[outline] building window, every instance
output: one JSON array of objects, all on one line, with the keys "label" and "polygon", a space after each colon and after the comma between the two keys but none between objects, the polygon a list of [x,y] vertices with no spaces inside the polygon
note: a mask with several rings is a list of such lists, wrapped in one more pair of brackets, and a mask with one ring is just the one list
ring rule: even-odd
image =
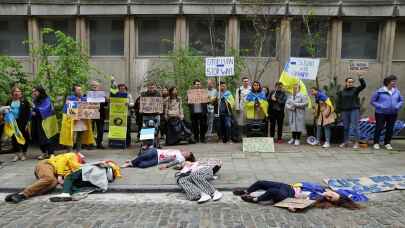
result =
[{"label": "building window", "polygon": [[294,20],[291,24],[291,56],[296,57],[309,57],[326,58],[327,54],[327,39],[329,28],[329,21],[325,20],[319,20],[308,22],[309,28],[303,20]]},{"label": "building window", "polygon": [[[55,31],[60,31],[69,36],[73,38],[75,38],[75,23],[74,19],[68,19],[64,18],[66,19],[44,19],[40,20],[40,27],[41,31],[45,28],[50,28],[54,30]],[[51,33],[52,34],[43,34],[42,38],[42,42],[46,44],[52,45],[56,44],[56,38],[55,34]]]},{"label": "building window", "polygon": [[365,22],[358,21],[354,22],[343,22],[342,47],[342,58],[347,59],[376,59],[377,57],[378,40],[379,24],[378,22]]},{"label": "building window", "polygon": [[175,19],[146,19],[139,22],[138,31],[138,37],[139,41],[138,46],[138,55],[143,56],[155,56],[166,55],[173,50],[174,45],[175,25]]},{"label": "building window", "polygon": [[401,22],[397,23],[396,29],[394,54],[393,59],[396,60],[405,60],[405,22]]},{"label": "building window", "polygon": [[274,57],[276,54],[276,36],[277,22],[269,22],[269,24],[265,26],[261,25],[253,26],[253,21],[243,20],[240,23],[240,40],[239,44],[240,54],[243,56],[266,57]]},{"label": "building window", "polygon": [[200,18],[202,19],[192,19],[189,24],[189,46],[195,51],[197,55],[206,56],[220,56],[225,55],[226,25],[225,20],[216,19],[213,21],[206,19]]},{"label": "building window", "polygon": [[114,19],[104,18],[102,19],[94,19],[90,20],[90,56],[124,56],[124,21],[121,19]]},{"label": "building window", "polygon": [[28,34],[27,30],[28,28],[26,19],[19,18],[21,19],[15,18],[11,19],[0,19],[0,55],[19,56],[28,56],[28,45],[23,43],[28,39]]}]

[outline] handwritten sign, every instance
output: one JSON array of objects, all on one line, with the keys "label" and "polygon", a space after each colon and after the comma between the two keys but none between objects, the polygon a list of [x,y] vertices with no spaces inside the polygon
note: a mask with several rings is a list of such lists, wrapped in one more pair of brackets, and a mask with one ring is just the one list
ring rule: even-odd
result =
[{"label": "handwritten sign", "polygon": [[350,73],[353,75],[363,75],[367,73],[369,69],[369,66],[367,62],[352,62],[350,65]]},{"label": "handwritten sign", "polygon": [[105,101],[106,94],[105,96],[105,91],[88,91],[87,94],[87,102],[98,103],[104,103]]},{"label": "handwritten sign", "polygon": [[209,77],[218,77],[233,76],[234,74],[234,57],[207,57],[205,63],[205,68],[206,76]]},{"label": "handwritten sign", "polygon": [[140,100],[140,113],[163,113],[163,98],[161,97],[141,97]]},{"label": "handwritten sign", "polygon": [[195,104],[208,103],[208,91],[205,89],[191,89],[187,91],[187,98],[188,104]]},{"label": "handwritten sign", "polygon": [[243,152],[275,152],[273,138],[267,137],[251,137],[247,138],[243,138],[242,146],[243,148]]},{"label": "handwritten sign", "polygon": [[334,190],[350,190],[355,191],[361,193],[373,193],[389,191],[397,189],[405,189],[405,175],[382,175],[380,176],[376,176],[353,178],[327,179],[324,179],[324,182],[328,184],[328,186]]},{"label": "handwritten sign", "polygon": [[307,58],[297,58],[291,57],[285,69],[289,75],[297,77],[304,80],[316,80],[317,75],[319,67],[320,60],[319,59]]},{"label": "handwritten sign", "polygon": [[109,139],[124,140],[126,139],[127,126],[128,108],[127,104],[128,102],[128,98],[121,98],[111,97],[110,100],[109,129],[109,133],[108,135]]},{"label": "handwritten sign", "polygon": [[273,206],[277,207],[288,208],[303,209],[308,207],[312,205],[317,201],[313,200],[305,199],[291,198],[287,198],[273,205]]},{"label": "handwritten sign", "polygon": [[88,119],[98,119],[100,118],[100,114],[99,110],[100,106],[99,103],[82,102],[72,101],[68,101],[67,115],[71,117],[75,120]]}]

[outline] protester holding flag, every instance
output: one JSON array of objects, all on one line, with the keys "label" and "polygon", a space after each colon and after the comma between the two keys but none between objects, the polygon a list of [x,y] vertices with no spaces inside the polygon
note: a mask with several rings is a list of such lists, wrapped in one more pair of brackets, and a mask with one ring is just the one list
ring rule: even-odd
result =
[{"label": "protester holding flag", "polygon": [[323,91],[316,88],[317,87],[311,87],[311,93],[315,98],[316,103],[316,107],[313,109],[316,121],[317,129],[316,131],[317,145],[320,145],[322,128],[324,129],[325,135],[325,143],[321,146],[324,148],[330,148],[331,130],[331,124],[335,122],[336,118],[336,114],[334,110],[334,107],[329,97]]},{"label": "protester holding flag", "polygon": [[50,97],[46,93],[45,89],[41,86],[37,86],[32,89],[33,109],[31,115],[31,132],[32,142],[37,142],[39,146],[42,153],[38,158],[40,160],[48,158],[53,154],[55,149],[58,142],[58,135],[59,131],[58,127],[58,123],[52,103]]},{"label": "protester holding flag", "polygon": [[391,75],[386,77],[383,82],[384,86],[375,91],[371,98],[371,105],[375,107],[375,113],[376,125],[374,137],[374,149],[380,149],[380,139],[381,131],[385,128],[384,146],[388,151],[393,149],[390,143],[392,138],[393,133],[393,129],[397,118],[398,113],[402,107],[404,103],[403,97],[402,96],[397,88],[397,78],[395,75]]},{"label": "protester holding flag", "polygon": [[244,103],[244,107],[246,119],[251,120],[263,120],[267,118],[268,114],[268,102],[265,94],[259,81],[254,81],[252,85],[252,89],[251,90],[246,97],[246,99]]},{"label": "protester holding flag", "polygon": [[77,105],[77,102],[86,102],[86,97],[82,96],[81,86],[75,84],[72,88],[72,94],[66,98],[66,102],[63,109],[62,126],[60,136],[60,144],[64,145],[69,147],[69,150],[75,147],[76,152],[80,152],[82,144],[89,145],[93,145],[95,142],[93,135],[92,126],[91,120],[85,119],[75,120],[67,114],[68,112],[69,106],[73,107]]},{"label": "protester holding flag", "polygon": [[30,103],[23,98],[21,89],[17,85],[11,89],[11,100],[8,101],[6,105],[10,107],[6,115],[6,120],[10,118],[10,115],[12,115],[16,122],[16,125],[12,128],[8,128],[9,124],[13,124],[10,122],[6,122],[6,129],[13,129],[12,139],[13,151],[16,155],[13,160],[15,162],[19,160],[26,160],[26,154],[28,146],[29,135],[27,126],[30,119],[31,107]]},{"label": "protester holding flag", "polygon": [[354,79],[350,77],[345,79],[345,88],[337,93],[337,109],[341,111],[341,115],[343,120],[344,130],[344,139],[343,143],[338,146],[342,148],[346,147],[349,141],[350,129],[351,129],[354,136],[354,142],[353,149],[358,149],[359,147],[358,143],[359,137],[359,130],[360,108],[360,102],[359,93],[366,88],[366,83],[363,78],[359,77],[360,86],[356,87],[353,87]]},{"label": "protester holding flag", "polygon": [[219,117],[220,121],[219,126],[219,137],[222,139],[223,143],[227,143],[229,140],[231,136],[233,108],[235,107],[235,101],[233,96],[230,91],[227,90],[227,86],[225,82],[220,82],[220,92],[219,97],[220,95],[219,102],[220,102],[219,107]]},{"label": "protester holding flag", "polygon": [[288,98],[286,104],[287,113],[288,113],[289,126],[292,133],[292,138],[288,142],[289,144],[293,144],[297,146],[300,145],[300,141],[301,133],[305,131],[305,112],[308,105],[308,97],[300,92],[301,88],[300,84],[295,84],[293,87],[293,92]]}]

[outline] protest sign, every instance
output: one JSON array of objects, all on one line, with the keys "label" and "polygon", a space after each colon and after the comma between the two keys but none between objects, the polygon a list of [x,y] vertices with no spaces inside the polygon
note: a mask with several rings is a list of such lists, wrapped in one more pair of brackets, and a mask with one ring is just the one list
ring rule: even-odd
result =
[{"label": "protest sign", "polygon": [[188,104],[195,104],[208,103],[208,91],[205,89],[191,89],[187,91],[187,98]]},{"label": "protest sign", "polygon": [[297,77],[304,80],[316,80],[317,75],[319,67],[320,59],[306,58],[297,58],[291,57],[285,70],[286,70],[289,75]]},{"label": "protest sign", "polygon": [[405,175],[379,175],[381,176],[376,176],[353,178],[326,179],[323,181],[328,184],[328,186],[334,190],[350,190],[361,193],[373,193],[389,191],[397,189],[405,189]]},{"label": "protest sign", "polygon": [[243,138],[242,146],[243,148],[243,152],[275,152],[273,138],[267,137],[251,137],[247,138]]},{"label": "protest sign", "polygon": [[276,207],[289,208],[299,209],[303,209],[308,207],[312,205],[317,201],[313,200],[305,199],[291,198],[287,198],[273,205]]},{"label": "protest sign", "polygon": [[105,101],[105,96],[106,96],[104,91],[88,91],[87,94],[87,102],[100,103],[104,103]]},{"label": "protest sign", "polygon": [[363,75],[367,73],[369,69],[369,66],[367,62],[353,62],[351,63],[350,64],[350,73],[353,75]]},{"label": "protest sign", "polygon": [[67,111],[67,115],[71,117],[75,120],[88,119],[98,119],[100,118],[100,114],[99,109],[100,108],[99,103],[82,102],[76,101],[68,101],[67,105],[68,105]]},{"label": "protest sign", "polygon": [[140,113],[163,113],[163,98],[161,97],[141,97],[140,100]]},{"label": "protest sign", "polygon": [[206,76],[209,77],[218,77],[233,76],[234,74],[234,57],[207,57],[205,63],[205,68]]},{"label": "protest sign", "polygon": [[119,98],[111,97],[110,100],[110,105],[109,126],[109,132],[108,136],[110,139],[125,140],[126,138],[127,126],[128,108],[127,103],[128,105],[128,98]]}]

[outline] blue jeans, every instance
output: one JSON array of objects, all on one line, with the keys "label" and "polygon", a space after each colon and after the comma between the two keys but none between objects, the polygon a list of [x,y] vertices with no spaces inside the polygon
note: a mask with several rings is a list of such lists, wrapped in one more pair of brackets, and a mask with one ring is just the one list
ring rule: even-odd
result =
[{"label": "blue jeans", "polygon": [[348,111],[344,111],[342,112],[342,116],[344,128],[344,143],[347,143],[349,140],[350,135],[350,131],[351,129],[354,136],[354,140],[357,141],[359,140],[359,124],[360,114],[359,109],[355,109],[355,110]]},{"label": "blue jeans", "polygon": [[221,133],[221,137],[224,143],[228,142],[231,136],[232,118],[231,116],[223,115],[220,116],[220,120],[221,126],[220,124]]},{"label": "blue jeans", "polygon": [[151,148],[147,150],[142,154],[137,157],[133,160],[131,162],[133,167],[142,168],[146,168],[158,165],[158,156],[157,149],[155,148]]},{"label": "blue jeans", "polygon": [[330,143],[331,135],[331,130],[330,125],[322,126],[318,125],[317,127],[316,136],[318,142],[320,142],[321,138],[321,134],[322,128],[324,129],[325,137],[325,141],[328,143]]}]

